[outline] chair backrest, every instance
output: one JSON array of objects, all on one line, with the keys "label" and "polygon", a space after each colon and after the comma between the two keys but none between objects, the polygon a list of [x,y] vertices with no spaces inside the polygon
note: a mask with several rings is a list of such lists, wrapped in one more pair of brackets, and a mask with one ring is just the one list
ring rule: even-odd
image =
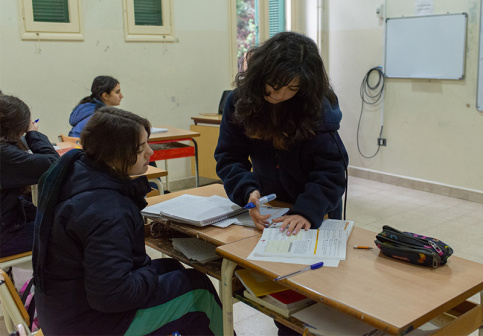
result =
[{"label": "chair backrest", "polygon": [[69,142],[77,144],[80,144],[80,138],[76,137],[72,137],[61,134],[60,137],[63,143],[64,142]]},{"label": "chair backrest", "polygon": [[16,326],[22,323],[27,333],[27,335],[31,335],[28,326],[29,316],[10,278],[4,271],[0,269],[0,300],[4,314],[5,324],[9,333],[16,331]]},{"label": "chair backrest", "polygon": [[31,262],[32,251],[27,251],[29,252],[25,252],[13,255],[0,258],[0,269],[5,269],[12,266],[29,262]]}]

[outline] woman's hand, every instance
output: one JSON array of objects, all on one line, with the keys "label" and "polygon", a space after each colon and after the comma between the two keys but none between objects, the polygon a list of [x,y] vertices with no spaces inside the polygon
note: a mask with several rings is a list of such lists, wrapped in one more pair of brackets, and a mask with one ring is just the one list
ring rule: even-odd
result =
[{"label": "woman's hand", "polygon": [[32,131],[38,131],[38,125],[37,123],[32,121],[31,119],[30,121],[27,132]]},{"label": "woman's hand", "polygon": [[286,231],[287,236],[296,235],[302,228],[306,231],[310,229],[311,223],[304,217],[300,215],[285,215],[283,216],[272,220],[273,223],[278,223],[282,222],[280,229],[281,233],[282,232]]},{"label": "woman's hand", "polygon": [[251,193],[249,197],[248,202],[252,202],[253,204],[257,205],[257,207],[250,209],[249,212],[251,218],[258,229],[262,230],[267,227],[269,226],[268,218],[272,216],[270,215],[261,215],[259,211],[259,201],[258,201],[261,196],[258,190],[256,190]]}]

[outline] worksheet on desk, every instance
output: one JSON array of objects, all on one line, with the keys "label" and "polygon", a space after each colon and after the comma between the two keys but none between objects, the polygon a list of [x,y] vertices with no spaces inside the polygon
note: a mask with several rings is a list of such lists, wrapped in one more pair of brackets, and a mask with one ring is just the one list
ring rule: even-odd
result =
[{"label": "worksheet on desk", "polygon": [[[232,224],[244,226],[251,227],[255,228],[256,227],[253,221],[248,212],[242,214],[232,218],[227,219],[223,221],[211,225],[221,227],[226,227]],[[266,206],[261,205],[259,209],[261,215],[271,215],[268,220],[270,226],[275,227],[280,225],[280,223],[272,223],[273,219],[281,217],[289,211],[289,208],[282,208]]]},{"label": "worksheet on desk", "polygon": [[286,236],[286,232],[282,232],[277,228],[269,228],[264,230],[259,242],[248,257],[251,260],[257,260],[279,262],[303,264],[312,264],[316,262],[323,261],[325,266],[330,266],[337,267],[340,260],[345,260],[346,255],[347,233],[343,231],[331,230],[310,230],[306,231],[302,230],[295,235]]}]

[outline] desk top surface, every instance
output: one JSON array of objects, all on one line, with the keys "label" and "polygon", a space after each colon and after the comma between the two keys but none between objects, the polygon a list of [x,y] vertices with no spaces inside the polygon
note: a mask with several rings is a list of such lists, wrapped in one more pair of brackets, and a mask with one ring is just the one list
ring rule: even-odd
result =
[{"label": "desk top surface", "polygon": [[197,116],[191,117],[195,124],[201,123],[202,124],[207,124],[220,125],[222,119],[222,115],[221,114],[213,113],[202,113]]},{"label": "desk top surface", "polygon": [[174,140],[190,138],[199,137],[200,133],[188,130],[178,128],[171,126],[161,125],[157,125],[154,127],[161,128],[165,128],[169,130],[165,132],[159,132],[151,134],[148,142],[161,141]]},{"label": "desk top surface", "polygon": [[135,178],[141,176],[145,176],[149,179],[161,177],[169,175],[167,174],[169,173],[165,170],[149,165],[148,164],[148,168],[146,172],[142,174],[138,175],[132,175],[131,178]]},{"label": "desk top surface", "polygon": [[[366,250],[347,248],[347,260],[340,262],[339,267],[323,267],[319,269],[301,273],[281,281],[281,283],[305,295],[374,326],[391,334],[402,334],[412,326],[416,328],[447,311],[483,289],[483,265],[475,262],[453,256],[448,259],[448,264],[436,269],[414,265],[393,259],[380,254],[378,249]],[[217,253],[243,267],[255,270],[271,278],[290,273],[303,267],[295,264],[255,261],[246,259],[258,242],[259,236],[218,247]],[[347,246],[358,245],[373,246],[376,233],[355,227]]]},{"label": "desk top surface", "polygon": [[[225,228],[221,228],[210,225],[203,227],[194,226],[187,224],[175,223],[171,223],[170,226],[173,230],[179,231],[192,236],[200,238],[218,246],[255,236],[261,236],[261,231],[253,228],[237,225],[231,225]],[[185,194],[200,196],[207,196],[218,195],[223,197],[227,197],[222,184],[213,184],[205,186],[171,193],[147,198],[148,205],[156,204],[179,196]]]}]

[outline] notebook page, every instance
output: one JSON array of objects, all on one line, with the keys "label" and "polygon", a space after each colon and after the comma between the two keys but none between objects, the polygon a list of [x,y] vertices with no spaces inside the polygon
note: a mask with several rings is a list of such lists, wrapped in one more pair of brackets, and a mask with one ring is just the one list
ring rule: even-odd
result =
[{"label": "notebook page", "polygon": [[186,208],[187,204],[190,204],[197,201],[201,199],[205,199],[207,197],[185,194],[178,197],[162,202],[149,206],[141,211],[142,215],[159,217],[161,211],[168,212],[178,208],[182,209]]},{"label": "notebook page", "polygon": [[161,215],[184,222],[199,225],[204,223],[215,217],[227,215],[236,210],[240,209],[242,208],[224,197],[213,195],[215,196],[205,197],[195,201],[185,203],[184,206],[176,207],[161,211]]}]

